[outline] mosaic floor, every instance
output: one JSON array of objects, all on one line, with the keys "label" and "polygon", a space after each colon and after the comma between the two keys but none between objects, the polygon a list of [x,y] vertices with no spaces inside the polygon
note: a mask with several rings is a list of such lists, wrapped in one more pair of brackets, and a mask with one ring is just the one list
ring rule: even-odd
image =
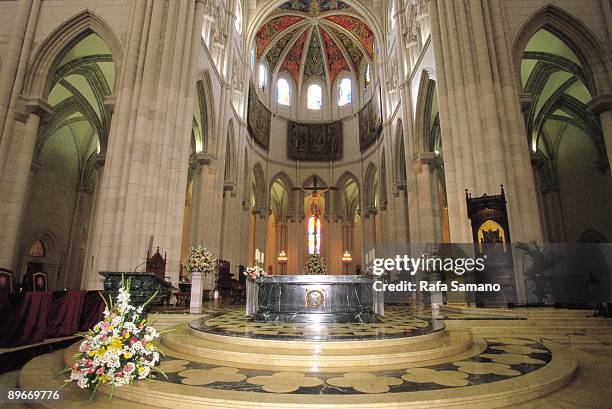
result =
[{"label": "mosaic floor", "polygon": [[[577,371],[575,352],[550,339],[551,335],[577,331],[577,324],[586,320],[570,311],[553,320],[549,311],[526,314],[477,310],[466,313],[443,312],[445,328],[437,330],[440,320],[431,320],[431,312],[425,309],[414,310],[404,306],[386,306],[386,316],[374,324],[331,324],[315,329],[305,324],[279,324],[253,323],[245,317],[243,306],[209,305],[199,323],[208,333],[190,330],[187,325],[190,316],[172,318],[176,329],[163,335],[160,348],[166,355],[159,367],[165,374],[153,381],[115,390],[111,407],[104,391],[88,406],[92,409],[116,407],[184,409],[207,408],[250,408],[257,406],[282,409],[357,408],[486,408],[518,406],[522,409],[563,407],[572,408],[591,407],[601,409],[609,407],[609,400],[593,398],[600,395],[610,396],[600,384],[601,373]],[[57,375],[70,359],[76,346],[57,354],[45,355],[30,361],[22,370],[19,383],[28,388],[47,388],[63,381]],[[65,388],[62,407],[81,408],[88,395],[72,385]],[[608,333],[606,323],[590,319],[584,324],[591,334]],[[596,361],[608,362],[601,356],[588,361],[589,368],[598,368]],[[550,400],[551,405],[540,406],[541,402]]]},{"label": "mosaic floor", "polygon": [[158,381],[215,389],[275,393],[308,394],[360,394],[408,392],[452,388],[493,383],[524,375],[544,367],[551,360],[551,351],[540,343],[528,339],[512,338],[496,338],[487,340],[488,347],[481,353],[467,359],[436,365],[385,371],[360,372],[321,373],[257,370],[213,365],[168,357],[159,367],[169,378],[160,377]]},{"label": "mosaic floor", "polygon": [[443,329],[444,325],[441,320],[428,319],[424,312],[419,319],[411,315],[407,307],[393,306],[387,307],[384,317],[379,317],[379,322],[368,324],[355,323],[343,324],[338,323],[330,324],[295,323],[273,323],[255,322],[245,316],[244,307],[232,306],[210,312],[208,316],[189,323],[190,327],[196,330],[218,335],[234,336],[263,339],[308,340],[331,340],[335,341],[381,339],[408,337],[422,335]]}]

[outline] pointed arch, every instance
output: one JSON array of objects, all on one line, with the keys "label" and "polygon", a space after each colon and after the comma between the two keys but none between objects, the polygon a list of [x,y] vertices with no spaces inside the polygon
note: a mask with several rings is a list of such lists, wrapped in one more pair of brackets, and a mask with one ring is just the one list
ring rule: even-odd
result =
[{"label": "pointed arch", "polygon": [[295,201],[295,197],[294,184],[290,177],[283,171],[279,171],[270,181],[269,188],[270,192],[275,182],[280,181],[286,191],[288,199],[288,210],[287,210],[289,214],[294,214],[296,210]]},{"label": "pointed arch", "polygon": [[117,84],[121,75],[124,56],[122,45],[119,38],[110,26],[99,16],[90,10],[83,10],[67,20],[53,31],[39,46],[35,52],[31,64],[28,69],[22,90],[22,94],[46,99],[53,83],[52,78],[57,68],[57,64],[61,61],[63,54],[69,50],[83,38],[93,33],[97,35],[104,41],[111,51],[115,68],[115,83],[113,89],[117,89]]},{"label": "pointed arch", "polygon": [[378,191],[378,171],[376,165],[372,162],[370,162],[366,169],[363,185],[363,192],[364,208],[367,210],[376,208],[377,203],[376,203]]},{"label": "pointed arch", "polygon": [[255,201],[254,205],[254,209],[259,212],[264,213],[266,206],[266,197],[267,195],[266,190],[265,175],[261,163],[258,162],[253,168],[253,182],[254,190],[253,192]]},{"label": "pointed arch", "polygon": [[335,185],[337,189],[334,193],[334,212],[346,218],[350,214],[354,214],[359,208],[361,201],[361,191],[359,181],[351,172],[345,171],[338,179]]},{"label": "pointed arch", "polygon": [[[194,126],[198,126],[200,135],[196,132],[196,150],[199,152],[216,152],[217,146],[217,142],[215,128],[215,113],[210,76],[207,70],[200,74],[198,81],[196,83],[196,104],[194,112]],[[200,140],[197,140],[198,135]]]},{"label": "pointed arch", "polygon": [[415,121],[415,135],[416,139],[415,144],[416,152],[430,152],[434,142],[430,131],[432,123],[432,110],[438,108],[432,106],[436,96],[436,84],[435,80],[430,79],[429,71],[423,70],[419,87],[417,102]]},{"label": "pointed arch", "polygon": [[398,119],[396,123],[395,139],[394,148],[394,184],[398,187],[405,186],[407,178],[405,150],[403,127],[403,123],[401,119]]},{"label": "pointed arch", "polygon": [[583,63],[585,76],[589,90],[593,96],[611,92],[611,81],[609,73],[612,72],[612,56],[609,48],[580,20],[557,6],[549,4],[537,11],[530,17],[526,21],[516,35],[513,45],[512,52],[517,84],[521,84],[520,77],[520,68],[524,50],[527,44],[534,34],[541,29],[545,29],[557,36],[568,45]]}]

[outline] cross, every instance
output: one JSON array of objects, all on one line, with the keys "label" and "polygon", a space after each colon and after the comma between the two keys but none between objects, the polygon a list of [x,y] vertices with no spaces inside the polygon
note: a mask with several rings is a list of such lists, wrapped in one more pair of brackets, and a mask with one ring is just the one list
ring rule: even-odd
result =
[{"label": "cross", "polygon": [[320,192],[320,193],[324,193],[328,191],[329,190],[338,190],[338,188],[334,187],[318,186],[317,182],[318,180],[317,176],[313,176],[313,186],[294,187],[293,190],[311,191],[314,197],[315,196]]}]

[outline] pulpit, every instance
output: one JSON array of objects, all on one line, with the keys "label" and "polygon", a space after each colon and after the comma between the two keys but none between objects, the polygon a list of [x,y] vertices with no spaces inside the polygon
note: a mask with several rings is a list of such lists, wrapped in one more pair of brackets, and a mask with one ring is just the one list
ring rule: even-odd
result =
[{"label": "pulpit", "polygon": [[159,278],[155,273],[129,272],[109,272],[108,271],[98,273],[105,277],[104,286],[104,290],[114,301],[121,287],[123,280],[130,282],[130,290],[131,302],[135,305],[142,305],[151,297],[156,294],[149,306],[153,303],[159,303],[169,298],[173,287],[171,283]]}]

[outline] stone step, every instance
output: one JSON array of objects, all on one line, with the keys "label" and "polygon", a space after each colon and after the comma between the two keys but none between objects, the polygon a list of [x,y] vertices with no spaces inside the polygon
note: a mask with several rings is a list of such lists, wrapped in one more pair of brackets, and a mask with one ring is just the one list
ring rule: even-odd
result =
[{"label": "stone step", "polygon": [[[237,365],[246,364],[270,365],[276,367],[287,367],[297,369],[359,367],[364,367],[372,365],[403,364],[418,362],[456,355],[469,349],[472,345],[472,335],[466,331],[453,331],[428,341],[414,344],[387,346],[376,346],[376,340],[363,341],[363,348],[325,348],[306,342],[302,348],[289,348],[267,347],[254,345],[248,346],[249,338],[244,338],[245,345],[205,339],[193,336],[186,331],[177,331],[163,335],[162,346],[166,349],[166,353],[172,355],[177,353],[183,356],[188,356],[195,360],[217,359],[222,356],[224,361]],[[239,337],[224,337],[234,339]],[[277,345],[284,343],[276,341]]]}]

